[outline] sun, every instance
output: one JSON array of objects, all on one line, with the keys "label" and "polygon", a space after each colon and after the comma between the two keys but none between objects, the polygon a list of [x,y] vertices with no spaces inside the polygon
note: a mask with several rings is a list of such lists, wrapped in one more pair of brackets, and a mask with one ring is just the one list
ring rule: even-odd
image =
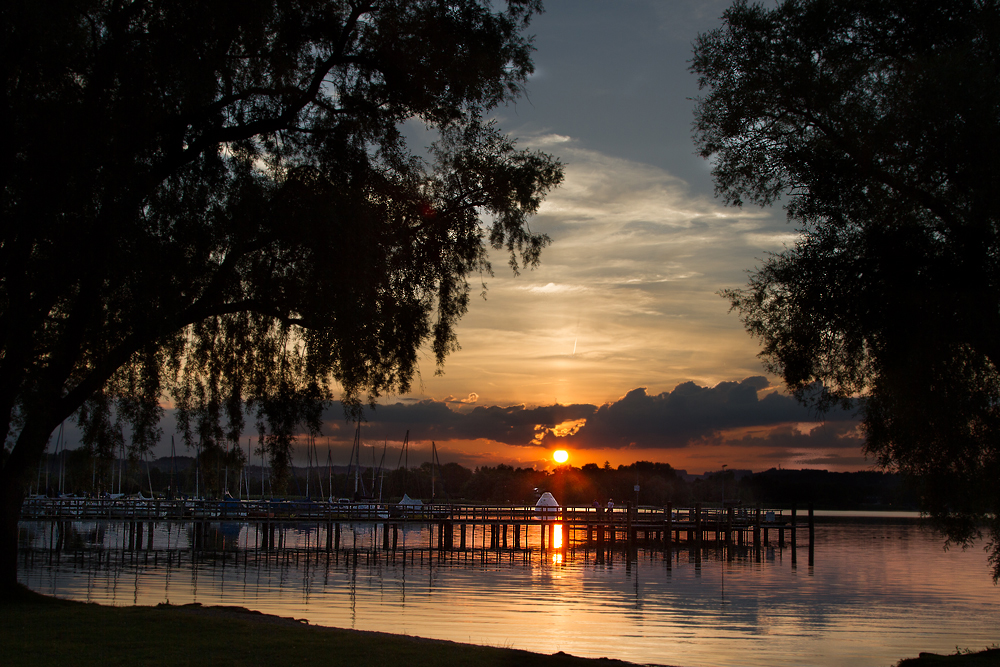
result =
[{"label": "sun", "polygon": [[569,456],[567,450],[556,450],[553,455],[554,460],[558,463],[564,463],[568,460]]}]

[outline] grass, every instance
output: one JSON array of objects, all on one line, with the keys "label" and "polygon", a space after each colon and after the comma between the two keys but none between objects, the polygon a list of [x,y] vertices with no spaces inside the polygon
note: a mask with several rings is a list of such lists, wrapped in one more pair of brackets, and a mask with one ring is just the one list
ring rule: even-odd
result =
[{"label": "grass", "polygon": [[[627,667],[629,663],[605,659],[586,659],[563,654],[545,655],[503,647],[478,646],[398,635],[328,628],[233,607],[204,607],[199,605],[110,607],[51,598],[23,589],[12,599],[0,602],[0,663],[5,667],[83,666],[106,667],[182,667],[190,665],[282,667],[286,665],[328,667]],[[923,653],[919,657],[901,660],[896,667],[1000,667],[1000,647],[976,653],[962,651],[946,656]]]},{"label": "grass", "polygon": [[956,654],[944,655],[925,653],[920,653],[918,658],[905,659],[897,663],[897,667],[993,667],[1000,666],[1000,648],[993,647],[979,652],[973,652],[969,650],[956,650]]},{"label": "grass", "polygon": [[232,607],[203,607],[199,605],[111,607],[55,599],[24,591],[15,600],[0,602],[0,661],[5,667],[59,665],[143,667],[199,665],[280,667],[285,665],[326,667],[449,666],[490,667],[591,667],[629,664],[613,660],[578,658],[561,653],[545,655],[507,648],[477,646],[391,634],[327,628]]}]

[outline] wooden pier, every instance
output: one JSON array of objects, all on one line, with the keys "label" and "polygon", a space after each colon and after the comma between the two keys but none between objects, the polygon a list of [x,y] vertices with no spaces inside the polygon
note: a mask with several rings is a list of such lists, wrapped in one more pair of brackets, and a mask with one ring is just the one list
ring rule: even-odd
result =
[{"label": "wooden pier", "polygon": [[[539,508],[534,506],[496,506],[453,504],[435,504],[412,507],[385,503],[352,503],[262,500],[175,500],[130,498],[106,499],[31,497],[22,505],[22,521],[52,523],[53,529],[61,523],[122,521],[126,526],[128,549],[142,549],[145,531],[147,549],[152,549],[154,524],[165,522],[193,524],[194,532],[193,549],[211,542],[198,538],[210,523],[244,523],[254,527],[256,549],[281,549],[284,529],[292,525],[314,527],[326,539],[313,545],[316,550],[341,551],[344,526],[368,525],[375,531],[371,546],[391,552],[400,548],[399,532],[409,526],[429,525],[429,550],[445,551],[488,550],[505,551],[550,550],[581,546],[596,549],[636,549],[639,545],[665,549],[708,546],[768,547],[776,537],[779,548],[791,541],[794,562],[797,524],[796,509],[787,514],[781,510],[739,506],[675,508],[626,505],[612,510],[598,507]],[[808,509],[809,561],[813,560],[813,511]]]}]

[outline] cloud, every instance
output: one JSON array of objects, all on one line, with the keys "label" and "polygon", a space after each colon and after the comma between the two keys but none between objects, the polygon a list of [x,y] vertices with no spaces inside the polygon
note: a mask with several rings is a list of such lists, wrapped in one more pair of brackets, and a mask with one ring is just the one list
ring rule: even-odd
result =
[{"label": "cloud", "polygon": [[[501,406],[451,407],[455,402],[429,400],[380,406],[366,416],[370,426],[397,432],[409,429],[411,441],[489,441],[517,447],[569,447],[577,449],[674,449],[708,445],[777,450],[860,450],[863,441],[855,415],[838,410],[820,416],[791,397],[773,391],[769,381],[760,375],[707,387],[686,381],[670,391],[652,395],[644,388],[636,388],[618,399],[599,406],[591,404],[557,404],[533,407],[523,405]],[[327,418],[339,413],[332,407]]]},{"label": "cloud", "polygon": [[[473,440],[483,439],[514,446],[530,446],[539,430],[553,429],[565,423],[588,418],[597,408],[592,405],[555,405],[530,408],[523,405],[505,406],[478,406],[471,410],[455,411],[444,401],[425,400],[409,404],[400,403],[381,405],[366,415],[369,424],[383,427],[394,426],[396,431],[410,430],[411,439],[424,441]],[[333,405],[325,412],[328,423],[343,415],[338,405]]]},{"label": "cloud", "polygon": [[557,284],[550,282],[544,285],[532,285],[520,286],[516,289],[524,290],[535,293],[553,294],[582,291],[586,288],[580,286],[574,285]]},{"label": "cloud", "polygon": [[449,396],[442,401],[448,403],[469,404],[473,404],[479,401],[479,395],[474,392],[470,392],[467,398],[462,399],[456,398],[453,396]]},{"label": "cloud", "polygon": [[687,182],[659,167],[593,151],[576,137],[551,132],[521,137],[525,145],[551,151],[565,164],[566,181],[548,195],[530,223],[532,230],[550,235],[554,243],[543,251],[540,265],[515,277],[500,268],[505,260],[499,253],[492,258],[497,274],[483,277],[488,287],[487,300],[474,299],[457,329],[462,350],[448,358],[445,375],[433,375],[429,355],[417,390],[422,398],[462,396],[474,388],[483,404],[605,403],[635,387],[645,386],[654,394],[689,379],[707,386],[729,378],[759,374],[758,348],[718,290],[746,283],[746,271],[767,251],[778,251],[794,237],[783,217],[769,210],[728,208],[709,196],[692,192]]},{"label": "cloud", "polygon": [[[791,397],[774,392],[758,398],[759,392],[769,387],[769,380],[757,375],[738,382],[723,382],[711,387],[704,387],[691,382],[682,383],[673,390],[656,395],[648,395],[645,388],[634,389],[618,400],[600,406],[586,424],[574,434],[564,439],[566,445],[581,448],[676,448],[722,442],[727,430],[751,427],[767,427],[817,421],[818,416]],[[815,433],[802,434],[787,425],[782,433],[769,433],[763,437],[749,437],[755,444],[779,444],[769,438],[783,438],[786,442],[797,438],[810,447],[823,446],[832,441],[844,446],[836,437],[854,428],[855,416],[840,412],[824,415],[827,421],[848,421],[851,425],[840,432],[825,426],[816,427]]]},{"label": "cloud", "polygon": [[810,450],[821,449],[831,450],[846,449],[860,451],[864,443],[864,437],[855,421],[826,421],[806,430],[795,424],[785,424],[745,435],[741,438],[732,440],[726,439],[727,443],[750,447],[775,447],[787,450],[806,449]]}]

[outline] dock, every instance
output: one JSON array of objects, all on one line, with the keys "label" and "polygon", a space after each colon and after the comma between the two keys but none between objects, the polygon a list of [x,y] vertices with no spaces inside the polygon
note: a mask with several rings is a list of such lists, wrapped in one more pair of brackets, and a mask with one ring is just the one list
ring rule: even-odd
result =
[{"label": "dock", "polygon": [[[192,524],[197,548],[211,548],[211,540],[196,539],[213,524],[248,524],[255,530],[254,548],[265,551],[282,548],[284,528],[308,526],[318,536],[312,549],[329,553],[349,548],[343,538],[345,527],[363,525],[374,531],[373,547],[392,552],[400,548],[399,532],[408,527],[427,525],[430,531],[429,551],[460,552],[472,550],[526,552],[536,548],[545,551],[583,546],[594,550],[615,549],[635,550],[639,546],[667,550],[705,546],[770,547],[775,537],[779,548],[785,546],[787,536],[796,555],[797,512],[743,506],[674,508],[670,503],[662,507],[628,505],[612,509],[586,506],[572,507],[499,506],[443,503],[404,507],[393,503],[274,500],[211,500],[123,498],[63,498],[29,497],[22,506],[21,521],[50,523],[54,530],[64,524],[87,522],[122,522],[127,527],[129,549],[153,549],[153,527],[159,523]],[[808,510],[809,559],[811,564],[814,544],[813,510]]]}]

